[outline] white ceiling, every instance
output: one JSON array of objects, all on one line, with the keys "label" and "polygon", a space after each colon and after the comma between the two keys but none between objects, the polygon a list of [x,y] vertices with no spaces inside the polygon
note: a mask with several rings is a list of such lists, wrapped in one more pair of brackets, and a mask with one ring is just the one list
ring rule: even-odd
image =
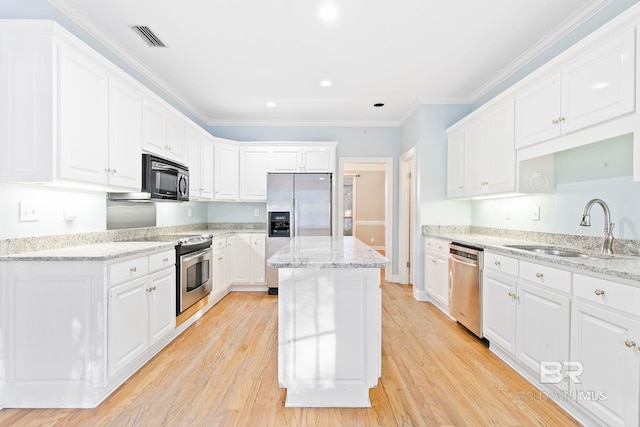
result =
[{"label": "white ceiling", "polygon": [[[337,9],[336,19],[329,24],[319,17],[319,10],[327,0],[48,0],[54,5],[150,79],[200,119],[211,125],[398,125],[421,103],[471,103],[539,53],[607,5],[610,0],[331,0]],[[129,27],[133,25],[147,25],[166,44],[166,48],[149,47]],[[327,88],[319,86],[322,79],[332,80],[333,85]],[[267,101],[278,103],[274,109],[264,106]],[[381,109],[372,106],[379,102],[386,104]]]}]

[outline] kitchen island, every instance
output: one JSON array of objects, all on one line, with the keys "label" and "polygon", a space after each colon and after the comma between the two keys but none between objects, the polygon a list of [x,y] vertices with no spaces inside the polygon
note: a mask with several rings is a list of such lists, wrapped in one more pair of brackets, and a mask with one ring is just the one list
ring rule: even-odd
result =
[{"label": "kitchen island", "polygon": [[278,323],[278,373],[280,386],[287,388],[286,407],[370,407],[369,389],[376,386],[381,373],[381,307],[380,270],[389,262],[386,258],[354,237],[295,237],[267,261],[267,265],[278,268]]}]

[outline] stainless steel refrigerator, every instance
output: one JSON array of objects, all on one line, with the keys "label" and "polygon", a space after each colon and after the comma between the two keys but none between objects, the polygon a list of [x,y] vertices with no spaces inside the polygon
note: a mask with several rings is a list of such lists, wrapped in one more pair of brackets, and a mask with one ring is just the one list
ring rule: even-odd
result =
[{"label": "stainless steel refrigerator", "polygon": [[[266,255],[267,259],[289,242],[292,237],[299,236],[331,236],[331,214],[332,210],[331,173],[313,174],[292,174],[270,173],[267,177],[267,197],[268,235],[266,243]],[[267,266],[266,276],[270,294],[277,294],[278,280],[278,269]]]}]

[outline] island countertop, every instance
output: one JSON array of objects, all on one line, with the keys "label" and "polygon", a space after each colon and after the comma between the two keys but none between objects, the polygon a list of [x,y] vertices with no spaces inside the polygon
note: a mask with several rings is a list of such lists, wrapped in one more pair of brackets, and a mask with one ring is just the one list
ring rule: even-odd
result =
[{"label": "island countertop", "polygon": [[372,248],[354,237],[328,237],[295,237],[286,245],[267,260],[267,265],[277,268],[383,268],[389,263],[388,259],[377,252]]}]

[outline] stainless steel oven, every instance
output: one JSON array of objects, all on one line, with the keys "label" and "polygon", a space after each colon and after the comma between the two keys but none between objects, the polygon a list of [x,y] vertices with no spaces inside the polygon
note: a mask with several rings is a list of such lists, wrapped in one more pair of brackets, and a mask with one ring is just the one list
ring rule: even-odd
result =
[{"label": "stainless steel oven", "polygon": [[176,248],[178,257],[177,274],[176,313],[178,315],[207,295],[211,292],[213,280],[212,275],[213,258],[212,255],[212,236],[208,235],[196,236],[182,241]]}]

